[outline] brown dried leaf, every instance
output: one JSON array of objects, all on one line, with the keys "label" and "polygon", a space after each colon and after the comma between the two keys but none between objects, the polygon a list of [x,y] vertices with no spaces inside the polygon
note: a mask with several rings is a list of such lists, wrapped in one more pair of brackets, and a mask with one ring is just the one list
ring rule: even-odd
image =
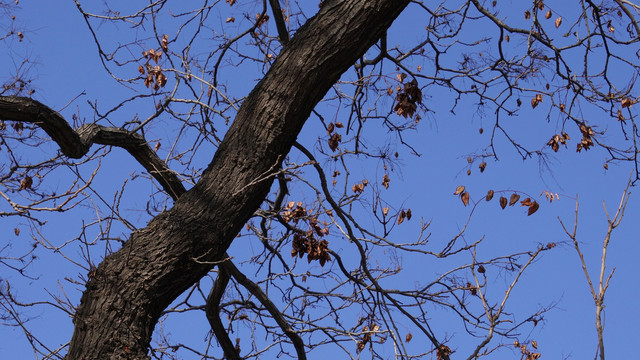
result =
[{"label": "brown dried leaf", "polygon": [[531,15],[531,12],[528,10],[526,10],[524,14],[525,20],[526,20],[530,19]]},{"label": "brown dried leaf", "polygon": [[399,225],[403,222],[406,217],[406,213],[403,209],[398,216],[397,220],[397,224]]},{"label": "brown dried leaf", "polygon": [[490,201],[493,197],[494,196],[494,192],[493,190],[489,190],[486,196],[486,201]]},{"label": "brown dried leaf", "polygon": [[555,27],[558,28],[560,27],[558,26],[560,26],[562,22],[562,18],[560,17],[558,17],[555,21]]},{"label": "brown dried leaf", "polygon": [[469,202],[469,193],[467,192],[465,192],[461,194],[460,197],[465,207],[466,206],[467,206]]},{"label": "brown dried leaf", "polygon": [[510,40],[510,38],[508,34],[506,36],[505,34],[505,38],[504,36],[506,42],[509,42]]},{"label": "brown dried leaf", "polygon": [[484,172],[485,169],[487,164],[486,162],[482,162],[479,166],[480,171],[481,173]]},{"label": "brown dried leaf", "polygon": [[502,209],[506,209],[505,208],[507,205],[508,201],[505,197],[501,196],[499,202]]},{"label": "brown dried leaf", "polygon": [[405,342],[408,343],[410,342],[412,338],[412,334],[410,333],[408,333],[405,338]]},{"label": "brown dried leaf", "polygon": [[235,18],[233,17],[228,17],[225,22],[227,23],[231,23],[235,22]]},{"label": "brown dried leaf", "polygon": [[532,341],[531,344],[534,349],[537,349],[538,348],[537,343],[537,341]]},{"label": "brown dried leaf", "polygon": [[552,15],[552,11],[549,9],[545,15],[545,19],[550,19]]},{"label": "brown dried leaf", "polygon": [[406,212],[406,214],[407,220],[411,220],[412,214],[411,209],[407,209]]},{"label": "brown dried leaf", "polygon": [[389,188],[390,179],[386,173],[383,177],[382,185],[387,189]]},{"label": "brown dried leaf", "polygon": [[161,42],[161,47],[166,53],[168,50],[168,35],[165,34],[162,39]]},{"label": "brown dried leaf", "polygon": [[627,98],[626,98],[622,100],[621,104],[622,108],[626,108],[629,107],[634,104],[634,103],[633,99]]},{"label": "brown dried leaf", "polygon": [[383,216],[387,216],[387,215],[389,211],[389,207],[384,207],[382,210]]},{"label": "brown dried leaf", "polygon": [[20,232],[20,229],[18,228],[14,228],[14,234],[17,236],[19,236]]},{"label": "brown dried leaf", "polygon": [[543,95],[541,94],[536,94],[536,95],[533,99],[532,97],[531,104],[532,108],[536,108],[537,107],[539,103],[543,102]]},{"label": "brown dried leaf", "polygon": [[531,206],[532,202],[530,198],[526,198],[525,200],[521,201],[521,206]]},{"label": "brown dried leaf", "polygon": [[461,185],[459,186],[458,186],[453,194],[454,195],[458,195],[464,192],[465,188],[466,187]]},{"label": "brown dried leaf", "polygon": [[154,151],[156,152],[160,149],[161,145],[161,143],[159,142],[157,142],[154,147]]},{"label": "brown dried leaf", "polygon": [[520,195],[519,195],[515,193],[511,195],[509,202],[509,206],[513,206],[520,198]]},{"label": "brown dried leaf", "polygon": [[30,176],[27,176],[21,180],[20,183],[20,190],[29,189],[31,189],[32,188],[33,180]]},{"label": "brown dried leaf", "polygon": [[528,212],[528,216],[532,215],[533,214],[539,209],[539,205],[538,203],[534,201],[529,207]]},{"label": "brown dried leaf", "polygon": [[330,135],[335,130],[335,126],[334,123],[329,123],[329,125],[327,127],[327,133]]}]

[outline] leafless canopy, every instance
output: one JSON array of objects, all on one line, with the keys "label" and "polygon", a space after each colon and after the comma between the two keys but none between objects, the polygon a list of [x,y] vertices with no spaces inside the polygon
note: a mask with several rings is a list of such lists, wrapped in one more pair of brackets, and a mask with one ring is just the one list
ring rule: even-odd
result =
[{"label": "leafless canopy", "polygon": [[[483,171],[487,160],[515,152],[525,159],[563,151],[600,149],[609,155],[603,167],[615,162],[632,164],[635,180],[640,179],[637,117],[640,27],[640,6],[626,0],[594,2],[589,0],[516,2],[471,0],[434,2],[405,0],[245,1],[226,0],[126,2],[114,9],[106,2],[75,1],[105,71],[120,88],[107,100],[83,94],[68,104],[42,104],[26,69],[32,66],[27,58],[0,88],[0,218],[33,239],[33,247],[20,253],[5,244],[0,247],[0,267],[28,276],[36,251],[46,250],[59,261],[75,265],[47,301],[25,302],[9,281],[1,284],[1,322],[22,327],[38,358],[96,359],[101,358],[308,358],[332,350],[338,358],[438,358],[490,358],[494,352],[519,339],[521,328],[535,326],[547,309],[515,318],[508,310],[510,293],[532,261],[556,244],[538,244],[521,252],[488,256],[476,252],[483,239],[468,241],[464,236],[466,225],[446,240],[430,241],[429,220],[412,219],[412,210],[385,194],[395,170],[424,153],[406,136],[422,123],[434,121],[442,113],[473,105],[483,119],[484,148],[468,160]],[[31,331],[26,316],[32,306],[65,312],[74,318],[74,337],[61,346],[49,344]],[[193,314],[208,321],[210,331],[196,341],[176,340],[167,334],[171,324]],[[11,17],[15,2],[1,3],[0,42],[18,48],[23,32]],[[535,110],[541,123],[556,122],[557,132],[542,134],[517,132],[509,119]],[[48,236],[46,222],[82,219],[67,240]],[[402,257],[435,264],[432,271],[417,276],[403,268]],[[423,222],[411,239],[393,236],[404,221]],[[486,288],[497,272],[506,280],[500,290]],[[378,168],[379,178],[363,179],[360,167]],[[522,343],[522,358],[537,359],[536,350]],[[232,242],[253,250],[226,253]],[[476,209],[464,189],[458,189],[464,204]],[[449,326],[467,331],[451,339]],[[434,311],[442,311],[450,320],[434,320]],[[539,204],[529,201],[529,213],[536,212]],[[118,173],[116,163],[129,165]]]}]

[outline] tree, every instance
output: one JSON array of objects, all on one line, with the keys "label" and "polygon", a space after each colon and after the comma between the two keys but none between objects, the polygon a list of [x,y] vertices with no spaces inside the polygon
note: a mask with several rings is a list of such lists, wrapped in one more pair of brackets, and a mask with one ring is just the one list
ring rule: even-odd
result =
[{"label": "tree", "polygon": [[[260,10],[254,17],[233,0],[192,8],[162,0],[137,9],[102,9],[93,13],[77,0],[76,5],[94,39],[104,68],[128,95],[107,111],[93,103],[95,122],[73,117],[78,126],[33,97],[30,81],[18,73],[0,92],[0,119],[10,121],[12,129],[2,125],[7,167],[2,171],[3,196],[12,209],[1,214],[27,219],[36,234],[44,224],[37,212],[66,211],[91,202],[95,172],[87,180],[80,169],[110,156],[109,150],[94,151],[96,145],[124,148],[159,185],[147,208],[150,220],[142,228],[122,214],[117,203],[100,205],[98,212],[124,230],[126,238],[113,238],[109,231],[101,230],[98,243],[84,237],[95,229],[87,224],[74,241],[89,249],[78,262],[87,270],[82,297],[77,305],[61,300],[57,306],[73,314],[74,332],[67,349],[52,354],[70,359],[134,358],[169,357],[182,346],[153,348],[151,338],[162,316],[182,308],[171,304],[187,293],[183,308],[204,311],[222,352],[212,355],[209,346],[195,354],[231,358],[247,356],[229,335],[240,311],[250,312],[261,332],[276,339],[281,352],[303,359],[308,351],[326,343],[340,344],[356,336],[358,352],[372,346],[375,335],[395,345],[399,357],[414,356],[405,346],[414,335],[401,336],[392,313],[405,317],[430,343],[429,350],[439,359],[448,359],[452,351],[442,333],[431,327],[423,306],[434,303],[454,310],[471,334],[484,333],[468,358],[489,355],[493,336],[508,338],[521,325],[504,323],[505,303],[523,271],[542,253],[555,247],[553,242],[538,244],[533,249],[460,265],[414,290],[396,290],[385,279],[401,273],[400,266],[378,267],[373,265],[382,251],[413,252],[439,260],[474,252],[480,241],[464,242],[464,228],[440,250],[428,249],[428,223],[423,224],[417,242],[401,243],[389,241],[391,230],[412,218],[411,208],[390,206],[379,192],[390,185],[389,175],[399,155],[391,146],[370,152],[367,123],[375,119],[395,135],[398,144],[417,154],[405,134],[436,109],[423,100],[423,93],[441,87],[455,95],[451,111],[471,97],[479,109],[495,111],[488,147],[467,159],[484,171],[487,159],[498,157],[497,143],[506,139],[523,158],[544,158],[571,140],[570,131],[579,133],[578,151],[599,147],[609,154],[604,166],[614,161],[635,164],[635,179],[639,179],[634,77],[623,75],[639,71],[634,50],[640,32],[633,13],[639,6],[622,0],[599,4],[588,1],[568,19],[556,17],[543,1],[534,1],[521,19],[503,18],[498,4],[471,0],[460,4],[436,6],[417,1],[379,0],[321,1],[316,14],[307,19],[308,7],[275,1],[249,2],[243,6]],[[550,102],[548,114],[561,114],[559,129],[536,151],[511,134],[502,118],[521,113],[522,97],[534,108]],[[265,277],[256,281],[243,274],[226,252],[239,235],[257,238],[264,248],[252,261]],[[426,17],[420,41],[388,47],[392,23],[408,6]],[[370,202],[362,200],[371,181],[340,177],[339,165],[347,173],[358,158],[382,162],[385,173]],[[247,62],[264,74],[246,97],[234,96],[222,69],[227,63],[242,68]],[[510,270],[513,278],[501,303],[493,304],[483,296],[487,283],[484,273],[489,265]],[[165,159],[158,156],[162,145],[145,137],[161,119],[174,121],[175,137]],[[324,132],[313,150],[295,140],[312,115],[321,121]],[[329,278],[353,290],[351,296],[326,294],[301,285]],[[501,207],[521,203],[533,215],[540,206],[533,196],[498,191]],[[132,37],[109,43],[97,23],[125,24],[135,30]],[[620,129],[612,136],[596,129],[597,121],[583,117],[582,107],[596,108]],[[66,168],[78,177],[62,194],[46,187],[45,180]],[[327,240],[330,230],[342,233],[352,248],[354,260],[333,250]],[[31,160],[28,147],[46,146],[53,140],[62,154],[40,161]],[[328,120],[316,109],[323,98],[347,114],[346,121]],[[467,43],[465,25],[473,20],[493,25],[492,31]],[[369,314],[348,325],[339,320],[342,310],[362,306]],[[215,279],[201,307],[190,306],[191,294],[202,291],[202,278]],[[324,270],[317,275],[294,270],[299,257],[318,262]],[[210,29],[217,9],[231,14],[225,21],[233,36]],[[302,202],[289,195],[293,185],[305,183],[309,194],[318,200]],[[333,310],[313,320],[302,315],[323,300]],[[480,206],[461,185],[455,192],[465,205]],[[146,113],[146,119],[118,120],[113,119],[132,110]],[[366,210],[378,223],[368,229],[357,220]],[[551,33],[568,21],[575,21],[564,39]],[[3,292],[4,303],[18,303],[8,287]],[[251,346],[250,356],[258,356],[270,348]],[[333,329],[320,324],[326,315],[337,324]],[[221,299],[233,290],[238,298],[225,304]],[[197,167],[203,156],[211,159],[203,171]],[[473,282],[461,281],[461,272],[471,272]],[[5,41],[23,34],[9,28]],[[419,61],[433,67],[424,76]],[[540,356],[525,347],[522,351],[528,357]],[[33,347],[43,354],[47,348],[36,342]],[[627,27],[627,34],[616,30],[618,22]],[[480,299],[477,309],[469,304],[473,297]],[[304,163],[291,158],[292,147],[298,155]],[[530,316],[534,323],[546,308]],[[8,318],[19,316],[7,306]],[[576,62],[576,48],[585,56]],[[230,16],[238,11],[245,20]],[[220,314],[230,314],[226,324]]]}]

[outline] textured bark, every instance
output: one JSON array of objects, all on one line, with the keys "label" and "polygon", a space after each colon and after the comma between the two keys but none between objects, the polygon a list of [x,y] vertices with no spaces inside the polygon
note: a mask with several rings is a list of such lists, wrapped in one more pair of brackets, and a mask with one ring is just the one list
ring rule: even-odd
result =
[{"label": "textured bark", "polygon": [[[67,359],[146,359],[152,332],[161,313],[172,301],[206,274],[220,260],[240,229],[260,205],[268,192],[273,180],[273,174],[289,151],[310,112],[342,74],[379,39],[392,22],[407,5],[410,0],[326,0],[317,15],[300,28],[278,57],[267,74],[256,86],[244,102],[209,166],[198,183],[176,201],[174,207],[152,219],[146,228],[134,232],[120,250],[104,259],[87,285],[74,319],[75,328]],[[57,139],[52,135],[56,141],[65,143],[74,139]]]}]

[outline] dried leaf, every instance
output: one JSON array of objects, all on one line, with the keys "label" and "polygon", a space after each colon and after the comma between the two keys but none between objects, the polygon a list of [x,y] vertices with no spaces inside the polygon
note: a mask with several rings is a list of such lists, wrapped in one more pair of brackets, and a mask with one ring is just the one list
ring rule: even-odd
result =
[{"label": "dried leaf", "polygon": [[161,47],[165,52],[168,51],[168,35],[165,34],[162,39],[161,42]]},{"label": "dried leaf", "polygon": [[552,11],[549,9],[545,15],[545,19],[550,19],[552,16]]},{"label": "dried leaf", "polygon": [[405,338],[405,342],[408,343],[410,342],[412,338],[412,334],[410,333],[408,333]]},{"label": "dried leaf", "polygon": [[494,196],[494,192],[493,190],[489,190],[486,196],[486,201],[490,201],[493,197]]},{"label": "dried leaf", "polygon": [[411,220],[412,214],[411,209],[407,209],[406,212],[406,214],[407,220]]},{"label": "dried leaf", "polygon": [[533,214],[539,209],[539,205],[538,203],[534,201],[529,207],[528,212],[528,216],[532,215]]},{"label": "dried leaf", "polygon": [[478,270],[478,272],[482,274],[486,273],[486,270],[483,265],[479,265]]},{"label": "dried leaf", "polygon": [[532,108],[536,108],[538,104],[542,102],[543,100],[543,95],[541,94],[536,94],[536,95],[533,99],[532,97],[531,104]]},{"label": "dried leaf", "polygon": [[508,201],[505,197],[501,196],[499,202],[502,209],[506,209],[505,208],[507,205]]},{"label": "dried leaf", "polygon": [[398,76],[397,77],[398,81],[403,82],[404,80],[407,76],[408,75],[404,73],[400,73],[396,75]]},{"label": "dried leaf", "polygon": [[464,192],[465,188],[466,187],[461,185],[459,186],[458,186],[453,194],[454,195],[458,195]]},{"label": "dried leaf", "polygon": [[397,224],[399,225],[403,222],[406,217],[406,213],[403,209],[398,216],[397,220]]},{"label": "dried leaf", "polygon": [[387,189],[389,188],[390,179],[386,173],[383,177],[382,185]]},{"label": "dried leaf", "polygon": [[532,202],[530,198],[526,198],[525,200],[521,201],[521,206],[531,206]]},{"label": "dried leaf", "polygon": [[508,34],[506,36],[505,34],[505,38],[504,36],[506,42],[509,42],[510,40],[510,38]]},{"label": "dried leaf", "polygon": [[387,215],[389,211],[389,207],[384,207],[382,210],[383,216],[387,216]]},{"label": "dried leaf", "polygon": [[626,108],[629,107],[634,104],[634,103],[633,99],[629,98],[626,98],[622,100],[621,103],[622,108]]},{"label": "dried leaf", "polygon": [[231,23],[235,22],[235,18],[233,17],[228,17],[225,22],[227,23]]},{"label": "dried leaf", "polygon": [[530,19],[531,15],[531,12],[528,10],[526,10],[524,14],[525,20],[526,20]]},{"label": "dried leaf", "polygon": [[558,17],[555,21],[555,27],[558,28],[560,27],[558,26],[560,26],[562,22],[562,18],[560,17]]},{"label": "dried leaf", "polygon": [[487,164],[485,163],[487,162],[482,162],[479,166],[480,171],[481,173],[484,172],[485,169]]},{"label": "dried leaf", "polygon": [[157,142],[154,147],[154,151],[156,152],[160,149],[161,145],[161,143],[159,142]]},{"label": "dried leaf", "polygon": [[20,183],[20,190],[29,189],[31,189],[32,188],[33,180],[30,176],[27,176],[21,180]]},{"label": "dried leaf", "polygon": [[329,125],[327,127],[327,133],[330,135],[335,130],[335,126],[334,123],[329,123]]},{"label": "dried leaf", "polygon": [[537,349],[538,348],[537,343],[537,341],[532,341],[531,344],[534,349]]},{"label": "dried leaf", "polygon": [[511,195],[509,202],[509,206],[513,206],[520,198],[520,195],[519,195],[515,193]]},{"label": "dried leaf", "polygon": [[460,197],[465,207],[466,206],[467,206],[469,202],[469,193],[467,192],[465,192],[461,194]]},{"label": "dried leaf", "polygon": [[17,236],[19,236],[20,232],[20,229],[18,228],[14,228],[14,234]]},{"label": "dried leaf", "polygon": [[335,122],[336,129],[337,128],[342,128],[345,126],[340,122]]}]

